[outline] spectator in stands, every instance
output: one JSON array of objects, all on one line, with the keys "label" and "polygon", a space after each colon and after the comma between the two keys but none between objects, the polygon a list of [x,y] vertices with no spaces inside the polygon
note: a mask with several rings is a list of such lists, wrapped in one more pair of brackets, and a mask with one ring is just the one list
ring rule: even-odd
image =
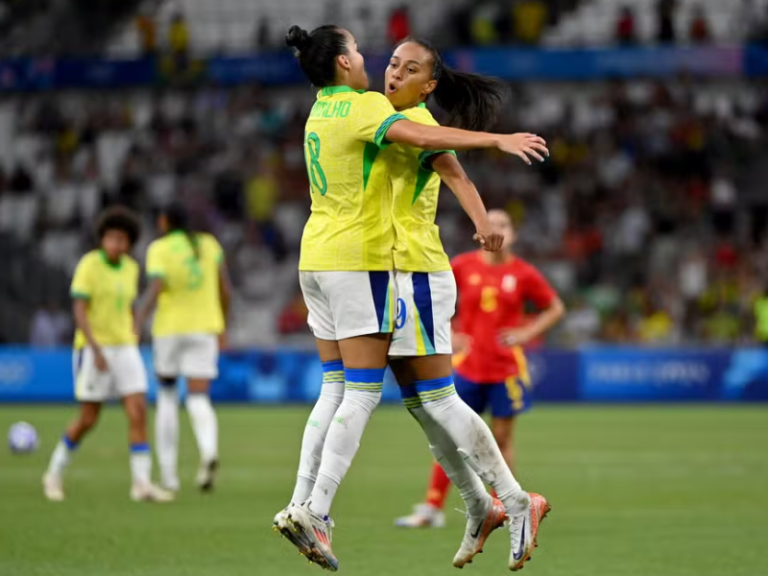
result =
[{"label": "spectator in stands", "polygon": [[135,19],[135,27],[139,40],[140,49],[143,56],[153,56],[157,50],[157,27],[154,13],[154,9],[147,5],[139,11]]},{"label": "spectator in stands", "polygon": [[669,345],[674,344],[676,340],[675,323],[670,313],[665,309],[654,303],[652,298],[648,297],[646,298],[644,315],[640,320],[637,327],[637,334],[638,340],[642,343],[652,345]]},{"label": "spectator in stands", "polygon": [[8,187],[8,179],[5,171],[1,165],[0,168],[0,197],[7,191]]},{"label": "spectator in stands", "polygon": [[572,303],[567,306],[568,311],[560,327],[560,331],[565,345],[572,346],[579,346],[589,344],[595,342],[598,338],[601,327],[601,320],[599,312],[581,295],[577,295]]},{"label": "spectator in stands", "polygon": [[755,340],[768,350],[768,282],[766,282],[762,291],[755,300],[753,308],[755,329]]},{"label": "spectator in stands", "polygon": [[183,71],[187,70],[190,44],[190,37],[188,25],[182,12],[176,12],[172,18],[168,35],[168,43],[175,65],[177,71]]},{"label": "spectator in stands", "polygon": [[394,45],[410,35],[410,18],[409,9],[406,4],[402,4],[394,9],[390,15],[388,27],[388,38],[391,45]]},{"label": "spectator in stands", "polygon": [[706,343],[711,344],[724,346],[737,344],[742,331],[741,319],[737,307],[724,301],[720,301],[717,306],[716,309],[705,318],[702,325],[703,337]]},{"label": "spectator in stands", "polygon": [[695,44],[703,44],[708,43],[712,40],[709,24],[702,6],[696,5],[693,10],[692,17],[689,28],[689,40]]},{"label": "spectator in stands", "polygon": [[451,22],[456,44],[460,46],[468,46],[472,44],[473,37],[472,28],[472,11],[470,5],[465,3],[461,3],[453,12],[451,18]]},{"label": "spectator in stands", "polygon": [[740,41],[754,39],[759,30],[764,15],[756,4],[754,0],[742,0],[738,10],[734,11],[733,16],[733,39]]},{"label": "spectator in stands", "polygon": [[499,14],[499,9],[498,5],[492,2],[486,1],[479,6],[474,12],[471,19],[471,28],[472,44],[479,46],[484,46],[496,44],[499,40],[499,36],[497,26],[497,22]]},{"label": "spectator in stands", "polygon": [[257,50],[262,50],[271,47],[271,31],[269,19],[265,16],[262,16],[259,21],[255,29],[254,46]]},{"label": "spectator in stands", "polygon": [[277,259],[281,260],[284,256],[285,249],[283,239],[279,229],[275,224],[274,216],[279,193],[279,185],[276,167],[277,158],[263,158],[257,173],[253,174],[247,184],[246,193],[246,206],[249,219],[257,227],[260,234],[262,243],[270,248]]},{"label": "spectator in stands", "polygon": [[535,45],[539,43],[547,21],[548,13],[546,4],[540,0],[518,0],[513,7],[514,38],[517,42],[528,45]]},{"label": "spectator in stands", "polygon": [[674,19],[677,8],[677,0],[657,0],[656,8],[657,24],[657,41],[662,44],[669,44],[676,42],[676,32]]},{"label": "spectator in stands", "polygon": [[23,164],[17,164],[11,175],[8,186],[10,193],[17,195],[25,195],[32,192],[34,188],[34,182],[30,173]]},{"label": "spectator in stands", "polygon": [[291,299],[280,313],[278,320],[278,331],[283,335],[308,332],[307,318],[308,312],[303,296],[299,290],[295,288],[295,293]]},{"label": "spectator in stands", "polygon": [[622,46],[631,46],[636,44],[637,40],[635,28],[635,17],[634,12],[629,5],[624,5],[621,10],[618,18],[616,22],[616,42]]},{"label": "spectator in stands", "polygon": [[65,345],[71,335],[72,325],[69,315],[62,311],[58,306],[57,301],[52,300],[34,314],[30,329],[30,342],[31,346],[41,348],[50,348]]}]

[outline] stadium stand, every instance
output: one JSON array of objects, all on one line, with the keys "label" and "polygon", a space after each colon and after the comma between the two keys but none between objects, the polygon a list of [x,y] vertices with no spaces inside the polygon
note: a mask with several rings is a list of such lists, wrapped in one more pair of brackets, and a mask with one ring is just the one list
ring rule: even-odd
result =
[{"label": "stadium stand", "polygon": [[[464,162],[489,205],[507,208],[520,224],[520,251],[548,271],[560,289],[578,304],[559,337],[603,340],[612,329],[611,338],[656,341],[726,341],[743,336],[749,298],[745,298],[768,268],[762,251],[768,210],[762,188],[768,168],[759,160],[768,121],[766,94],[755,85],[693,82],[684,78],[668,85],[637,81],[626,84],[530,85],[516,91],[501,127],[508,130],[533,129],[547,136],[554,157],[536,171],[490,154],[467,155]],[[0,186],[0,231],[4,239],[43,259],[18,258],[21,272],[0,291],[29,315],[55,293],[66,306],[66,290],[60,289],[80,253],[88,246],[91,220],[101,206],[119,200],[143,213],[146,231],[138,253],[154,234],[153,213],[172,196],[183,197],[225,245],[238,292],[232,338],[235,343],[271,343],[289,337],[277,328],[306,337],[304,325],[283,317],[296,306],[297,285],[295,269],[300,232],[307,212],[306,179],[301,146],[302,118],[313,97],[307,89],[261,89],[244,87],[230,90],[204,89],[183,92],[77,93],[52,100],[44,96],[7,101],[0,109],[0,156],[5,160]],[[471,248],[471,228],[450,194],[446,192],[438,221],[449,252]],[[707,320],[721,313],[734,318],[742,329],[734,334]],[[660,335],[640,328],[656,313],[670,320]],[[45,294],[26,291],[24,279],[44,275]],[[26,339],[26,327],[16,324],[8,339]],[[722,291],[713,295],[715,280],[723,279]]]}]

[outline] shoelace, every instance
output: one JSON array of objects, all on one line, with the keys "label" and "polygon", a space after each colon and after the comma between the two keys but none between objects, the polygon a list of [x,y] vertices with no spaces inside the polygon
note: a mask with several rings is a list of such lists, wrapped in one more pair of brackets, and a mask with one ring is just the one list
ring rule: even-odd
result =
[{"label": "shoelace", "polygon": [[470,519],[474,519],[478,520],[481,524],[485,522],[485,518],[480,518],[472,516],[469,514],[468,510],[462,510],[458,508],[454,508],[454,511],[457,512],[462,515],[468,520]]}]

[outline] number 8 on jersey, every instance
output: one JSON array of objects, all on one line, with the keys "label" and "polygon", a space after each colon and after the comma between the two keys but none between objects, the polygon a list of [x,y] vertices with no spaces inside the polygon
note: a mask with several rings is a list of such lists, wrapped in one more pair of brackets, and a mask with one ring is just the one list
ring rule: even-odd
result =
[{"label": "number 8 on jersey", "polygon": [[327,182],[325,174],[319,162],[320,149],[321,145],[319,136],[314,132],[306,135],[306,153],[309,178],[311,182],[311,189],[313,193],[316,191],[323,197],[327,191]]}]

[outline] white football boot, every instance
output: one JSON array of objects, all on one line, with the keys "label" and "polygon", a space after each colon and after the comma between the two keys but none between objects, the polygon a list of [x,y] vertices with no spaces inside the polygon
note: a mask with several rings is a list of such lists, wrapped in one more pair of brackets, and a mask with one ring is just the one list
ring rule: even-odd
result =
[{"label": "white football boot", "polygon": [[511,547],[509,562],[509,570],[514,571],[522,569],[526,561],[530,560],[534,548],[538,546],[537,539],[540,524],[552,508],[544,497],[538,494],[530,493],[526,502],[520,501],[525,507],[511,518],[509,524]]},{"label": "white football boot", "polygon": [[173,501],[175,497],[173,493],[163,489],[151,483],[141,484],[143,483],[134,483],[131,488],[130,493],[130,499],[136,502],[146,502],[165,503]]},{"label": "white football boot", "polygon": [[61,476],[46,473],[43,478],[44,496],[50,501],[59,502],[65,499],[62,480]]},{"label": "white football boot", "polygon": [[333,521],[328,517],[322,517],[311,511],[309,501],[299,506],[293,506],[288,514],[287,523],[301,541],[311,544],[311,556],[307,556],[309,560],[330,571],[337,571],[339,563],[331,548]]},{"label": "white football boot", "polygon": [[458,568],[463,568],[466,564],[471,563],[474,557],[483,551],[483,547],[489,535],[498,528],[504,525],[507,519],[507,515],[503,505],[498,499],[494,498],[490,500],[487,512],[483,517],[478,518],[467,515],[467,522],[464,537],[459,550],[455,556],[453,564]]},{"label": "white football boot", "polygon": [[201,463],[196,478],[196,484],[201,492],[209,492],[213,490],[219,465],[218,460],[213,460],[206,463]]}]

